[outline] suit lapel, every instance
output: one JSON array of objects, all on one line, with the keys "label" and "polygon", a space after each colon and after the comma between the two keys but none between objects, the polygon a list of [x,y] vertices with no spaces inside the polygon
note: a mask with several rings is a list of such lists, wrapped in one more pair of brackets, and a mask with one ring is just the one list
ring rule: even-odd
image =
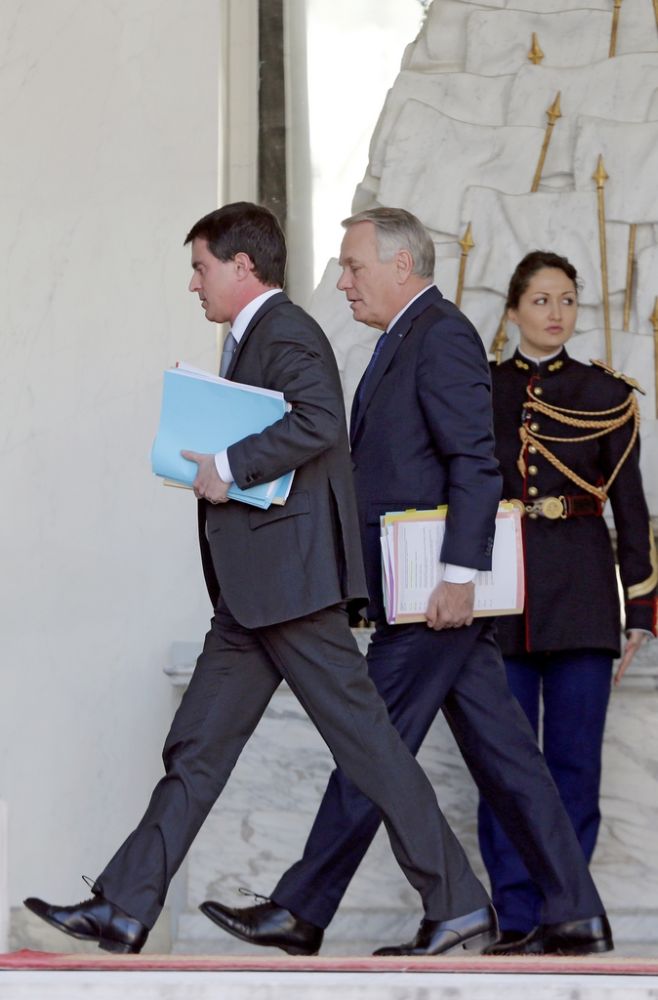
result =
[{"label": "suit lapel", "polygon": [[241,353],[248,338],[252,331],[269,311],[277,306],[290,301],[283,291],[269,297],[260,307],[251,319],[234,352],[228,368],[225,377],[230,379],[238,361]]},{"label": "suit lapel", "polygon": [[388,333],[384,341],[377,361],[362,391],[360,382],[355,394],[355,402],[358,398],[358,403],[354,405],[351,416],[350,427],[350,439],[354,441],[370,401],[373,397],[384,375],[390,366],[402,341],[411,329],[415,321],[430,305],[438,303],[442,297],[436,286],[430,286],[403,314]]}]

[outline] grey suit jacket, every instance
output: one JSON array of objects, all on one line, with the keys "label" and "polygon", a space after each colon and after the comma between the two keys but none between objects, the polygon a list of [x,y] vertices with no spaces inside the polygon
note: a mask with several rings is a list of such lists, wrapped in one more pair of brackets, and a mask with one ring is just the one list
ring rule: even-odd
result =
[{"label": "grey suit jacket", "polygon": [[267,482],[292,469],[296,470],[291,493],[285,505],[262,510],[234,500],[216,506],[200,503],[200,540],[206,580],[213,605],[220,593],[233,616],[244,626],[254,628],[296,618],[349,599],[365,599],[366,591],[342,393],[335,357],[327,338],[313,319],[281,293],[266,300],[249,325],[234,354],[226,376],[236,381],[281,391],[293,408],[285,417],[258,434],[250,435],[228,448],[228,457],[235,480],[241,488]]}]

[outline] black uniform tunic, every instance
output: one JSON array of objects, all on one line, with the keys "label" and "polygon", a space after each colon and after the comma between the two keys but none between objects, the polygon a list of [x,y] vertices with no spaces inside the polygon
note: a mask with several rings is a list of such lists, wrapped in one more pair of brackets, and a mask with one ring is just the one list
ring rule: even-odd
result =
[{"label": "black uniform tunic", "polygon": [[[601,437],[569,443],[563,439],[591,435],[594,429],[569,426],[546,414],[532,412],[524,407],[529,397],[555,406],[585,412],[587,420],[608,421],[621,413],[603,414],[627,402],[632,388],[622,379],[596,366],[576,362],[563,349],[558,356],[534,365],[517,351],[512,359],[492,368],[496,452],[504,478],[503,497],[531,502],[547,497],[585,497],[584,506],[591,508],[594,502],[585,491],[530,444],[523,447],[524,475],[517,464],[522,446],[519,431],[522,422],[536,434],[559,438],[559,442],[539,440],[562,462],[587,482],[600,487],[609,480],[633,433],[633,419]],[[523,615],[501,617],[497,625],[503,654],[588,648],[604,649],[619,656],[620,612],[613,548],[604,518],[590,514],[556,519],[525,515],[522,520],[526,579],[526,601]],[[618,557],[625,602],[626,628],[641,628],[655,631],[657,567],[649,516],[641,482],[638,439],[608,491],[618,537]]]}]

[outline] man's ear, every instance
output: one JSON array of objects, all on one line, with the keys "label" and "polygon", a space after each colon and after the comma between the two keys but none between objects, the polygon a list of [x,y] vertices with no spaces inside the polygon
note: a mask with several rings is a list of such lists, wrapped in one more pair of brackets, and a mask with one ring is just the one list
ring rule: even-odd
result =
[{"label": "man's ear", "polygon": [[413,271],[414,262],[411,253],[406,249],[401,249],[397,251],[395,259],[398,283],[403,284],[408,278]]},{"label": "man's ear", "polygon": [[248,276],[254,269],[254,264],[247,252],[239,251],[233,258],[236,274],[242,279]]}]

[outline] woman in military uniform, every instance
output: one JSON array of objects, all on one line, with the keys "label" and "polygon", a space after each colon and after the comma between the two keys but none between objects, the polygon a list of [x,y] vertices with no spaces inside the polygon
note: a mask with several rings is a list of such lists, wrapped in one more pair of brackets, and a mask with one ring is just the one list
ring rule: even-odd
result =
[{"label": "woman in military uniform", "polygon": [[[618,684],[638,648],[655,631],[657,566],[652,532],[639,469],[638,408],[632,381],[597,362],[587,366],[572,359],[563,347],[574,331],[577,311],[577,274],[568,259],[536,250],[519,263],[508,287],[507,316],[520,328],[520,346],[510,360],[492,368],[495,433],[504,482],[504,497],[517,503],[522,513],[526,584],[525,613],[499,619],[498,632],[510,685],[537,733],[542,701],[542,741],[546,759],[588,860],[592,857],[600,822],[599,793],[603,731],[610,690],[613,658],[620,656],[620,609],[612,544],[602,513],[609,499],[617,533],[618,559],[625,600],[626,644],[614,681]],[[493,951],[519,939],[540,921],[540,897],[519,858],[486,805],[481,802],[479,814],[480,844],[504,938]]]}]

